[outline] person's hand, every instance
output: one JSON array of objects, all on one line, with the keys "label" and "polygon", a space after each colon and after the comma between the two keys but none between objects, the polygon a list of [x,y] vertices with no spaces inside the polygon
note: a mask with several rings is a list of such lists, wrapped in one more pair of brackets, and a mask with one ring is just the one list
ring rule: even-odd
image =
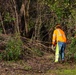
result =
[{"label": "person's hand", "polygon": [[54,46],[53,45],[51,46],[52,50],[54,50]]},{"label": "person's hand", "polygon": [[55,46],[53,45],[51,46],[52,50],[55,50]]}]

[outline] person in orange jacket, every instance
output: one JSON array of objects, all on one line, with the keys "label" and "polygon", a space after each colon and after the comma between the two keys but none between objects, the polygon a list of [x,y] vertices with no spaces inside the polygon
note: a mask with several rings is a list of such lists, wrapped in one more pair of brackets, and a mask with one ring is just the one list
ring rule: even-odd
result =
[{"label": "person in orange jacket", "polygon": [[66,45],[66,36],[63,30],[62,29],[60,24],[57,24],[53,33],[52,44],[52,49],[55,45],[56,47],[55,58],[55,62],[58,62],[61,57],[61,61],[64,61],[64,52]]}]

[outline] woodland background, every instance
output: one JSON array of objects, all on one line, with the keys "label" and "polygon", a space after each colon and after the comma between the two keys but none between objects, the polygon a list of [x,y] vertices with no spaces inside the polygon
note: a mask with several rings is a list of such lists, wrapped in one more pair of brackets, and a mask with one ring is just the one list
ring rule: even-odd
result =
[{"label": "woodland background", "polygon": [[[27,60],[25,61],[32,59],[36,61],[37,63],[36,58],[42,57],[38,60],[41,61],[43,57],[43,56],[49,53],[51,53],[48,55],[52,55],[50,58],[51,60],[48,59],[48,60],[53,62],[54,60],[54,56],[52,54],[54,54],[54,50],[53,52],[51,48],[52,34],[56,24],[61,24],[62,27],[66,34],[67,38],[66,55],[66,61],[73,62],[73,61],[75,62],[76,53],[75,49],[76,49],[75,45],[76,47],[76,0],[0,0],[0,58],[2,61],[9,60]],[[29,67],[29,66],[26,68],[25,69],[29,70],[33,67]],[[44,69],[45,72],[45,66],[43,65],[44,68],[42,70]],[[41,70],[41,68],[36,69],[39,70]],[[34,65],[35,62],[31,63]],[[48,64],[47,68],[49,66],[49,62]],[[45,63],[44,61],[42,64]],[[37,65],[38,67],[40,66],[38,65]],[[54,65],[53,67],[55,67]]]}]

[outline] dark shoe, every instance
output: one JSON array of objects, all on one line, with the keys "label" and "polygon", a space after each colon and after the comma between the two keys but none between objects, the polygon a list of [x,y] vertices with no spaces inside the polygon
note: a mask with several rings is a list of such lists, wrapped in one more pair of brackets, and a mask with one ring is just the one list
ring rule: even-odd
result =
[{"label": "dark shoe", "polygon": [[60,62],[64,63],[66,61],[63,60]]}]

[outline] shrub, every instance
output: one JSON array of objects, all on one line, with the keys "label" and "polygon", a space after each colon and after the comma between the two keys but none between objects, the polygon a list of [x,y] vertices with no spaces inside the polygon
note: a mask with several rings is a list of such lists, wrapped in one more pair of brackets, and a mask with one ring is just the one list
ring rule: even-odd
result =
[{"label": "shrub", "polygon": [[15,60],[19,59],[20,56],[22,51],[22,42],[20,38],[18,37],[14,37],[16,38],[11,38],[8,42],[6,46],[5,53],[4,52],[3,58],[7,60]]},{"label": "shrub", "polygon": [[76,60],[76,38],[71,38],[71,43],[68,48],[69,50],[69,55],[70,57],[74,57]]}]

